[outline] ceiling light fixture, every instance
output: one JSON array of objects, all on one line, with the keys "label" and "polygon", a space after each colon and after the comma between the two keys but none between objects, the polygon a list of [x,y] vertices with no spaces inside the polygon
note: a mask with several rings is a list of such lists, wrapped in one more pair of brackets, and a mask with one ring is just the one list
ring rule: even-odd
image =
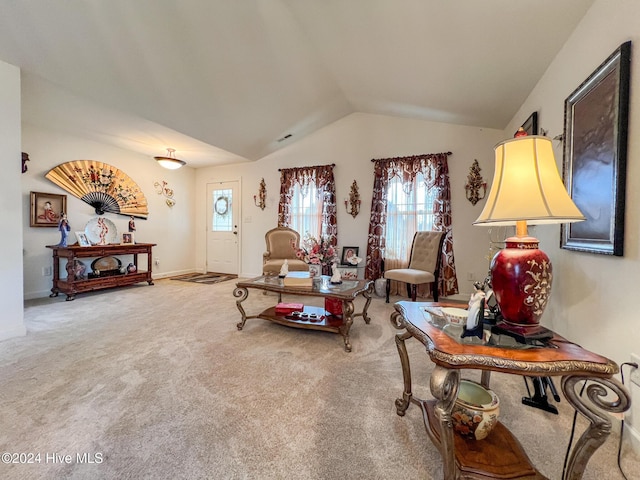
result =
[{"label": "ceiling light fixture", "polygon": [[154,156],[155,160],[164,168],[174,170],[186,165],[185,161],[175,158],[174,153],[175,149],[171,148],[167,148],[167,156]]}]

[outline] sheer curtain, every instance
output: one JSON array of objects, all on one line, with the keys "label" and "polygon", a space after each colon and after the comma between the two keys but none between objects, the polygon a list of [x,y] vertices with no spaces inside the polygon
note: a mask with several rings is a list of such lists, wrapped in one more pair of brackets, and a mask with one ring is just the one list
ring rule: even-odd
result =
[{"label": "sheer curtain", "polygon": [[326,239],[333,246],[337,246],[337,213],[333,165],[329,165],[281,169],[281,185],[278,218],[278,226],[285,226],[293,228],[303,236],[308,232],[316,238]]},{"label": "sheer curtain", "polygon": [[382,277],[384,259],[384,269],[403,268],[408,265],[411,243],[415,232],[425,230],[446,231],[439,284],[439,292],[444,296],[458,293],[452,242],[450,190],[447,159],[450,153],[439,153],[406,157],[402,157],[374,160],[374,184],[371,215],[367,249],[366,278],[373,279]]}]

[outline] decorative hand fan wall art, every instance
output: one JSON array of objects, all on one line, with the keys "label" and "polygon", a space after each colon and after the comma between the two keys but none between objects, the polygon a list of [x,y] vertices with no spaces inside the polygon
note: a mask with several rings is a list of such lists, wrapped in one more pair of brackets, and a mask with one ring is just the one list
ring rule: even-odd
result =
[{"label": "decorative hand fan wall art", "polygon": [[64,163],[51,170],[44,176],[71,194],[92,206],[95,210],[96,214],[101,215],[107,212],[142,218],[148,218],[148,206],[146,198],[140,188],[130,177],[120,170],[110,165],[101,162],[90,160],[77,160]]}]

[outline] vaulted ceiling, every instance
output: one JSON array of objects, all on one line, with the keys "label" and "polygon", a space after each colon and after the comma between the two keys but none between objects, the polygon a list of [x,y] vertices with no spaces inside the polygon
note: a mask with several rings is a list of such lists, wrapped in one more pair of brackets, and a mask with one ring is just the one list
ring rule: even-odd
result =
[{"label": "vaulted ceiling", "polygon": [[353,112],[378,113],[499,129],[508,123],[593,2],[592,0],[227,0],[8,0],[0,2],[0,59],[23,69],[23,121],[80,134],[151,156],[161,154],[170,146],[193,167],[255,160]]}]

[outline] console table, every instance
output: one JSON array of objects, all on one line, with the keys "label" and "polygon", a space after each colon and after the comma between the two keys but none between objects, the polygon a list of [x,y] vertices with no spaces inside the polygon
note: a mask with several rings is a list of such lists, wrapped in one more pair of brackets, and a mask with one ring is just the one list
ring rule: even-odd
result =
[{"label": "console table", "polygon": [[[84,292],[129,285],[146,281],[149,285],[153,285],[152,272],[152,247],[157,244],[143,243],[123,244],[96,245],[83,247],[76,244],[64,247],[55,245],[46,246],[53,250],[53,286],[49,297],[56,297],[61,292],[67,294],[66,301],[74,300],[76,294]],[[77,279],[75,269],[75,260],[79,258],[96,258],[108,256],[121,256],[124,255],[132,255],[133,259],[132,263],[136,266],[136,272],[102,277],[87,278],[87,275]],[[147,254],[147,271],[138,270],[138,254]],[[62,268],[66,271],[66,278],[60,278],[60,261],[66,259],[67,263]]]},{"label": "console table", "polygon": [[[442,455],[445,480],[466,479],[511,478],[542,479],[546,478],[533,467],[517,439],[499,422],[487,438],[479,441],[466,439],[453,432],[451,413],[456,399],[460,380],[460,369],[482,369],[482,384],[488,389],[491,371],[530,376],[562,376],[562,392],[569,404],[591,423],[570,452],[563,480],[576,480],[581,478],[591,456],[605,441],[611,430],[611,421],[606,412],[621,413],[630,408],[630,397],[624,386],[613,377],[619,370],[618,366],[611,360],[586,350],[556,334],[544,344],[524,346],[485,331],[484,338],[460,338],[459,334],[448,332],[444,320],[432,312],[443,306],[454,306],[441,303],[403,302],[396,303],[390,320],[393,326],[404,331],[396,335],[395,339],[402,366],[404,385],[403,396],[395,401],[397,414],[403,416],[412,402],[421,408],[427,433]],[[405,340],[415,338],[425,346],[430,359],[435,365],[430,381],[430,390],[436,401],[426,401],[413,396],[409,358]],[[589,382],[583,397],[578,391],[584,382]],[[604,398],[609,393],[614,399]]]},{"label": "console table", "polygon": [[[362,316],[365,322],[370,324],[370,318],[367,313],[371,298],[373,282],[368,280],[343,280],[341,284],[334,285],[329,282],[330,276],[322,276],[314,278],[312,288],[305,288],[284,286],[282,279],[277,276],[263,276],[238,282],[232,295],[238,298],[236,305],[241,314],[241,320],[237,325],[238,330],[242,330],[248,318],[260,318],[291,327],[325,331],[341,334],[344,340],[345,351],[350,352],[352,348],[349,338],[349,332],[355,317]],[[342,302],[342,315],[333,315],[322,307],[304,306],[305,317],[278,314],[273,306],[256,315],[247,316],[242,304],[248,297],[248,289],[256,289],[278,293],[279,300],[283,294],[298,296],[314,296],[335,299]],[[367,299],[361,313],[354,313],[353,300],[361,294]]]}]

